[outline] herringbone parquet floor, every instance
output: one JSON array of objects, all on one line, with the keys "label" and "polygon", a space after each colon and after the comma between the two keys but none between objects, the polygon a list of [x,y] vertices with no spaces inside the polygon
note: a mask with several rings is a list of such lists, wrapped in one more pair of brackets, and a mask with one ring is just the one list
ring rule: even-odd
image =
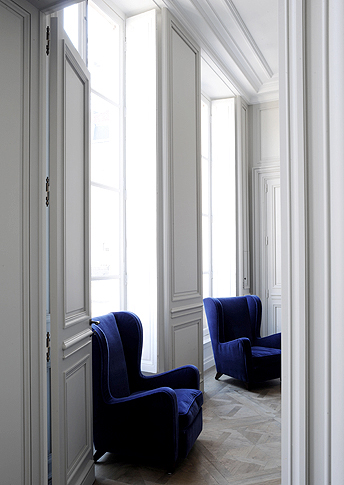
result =
[{"label": "herringbone parquet floor", "polygon": [[218,381],[214,380],[215,370],[210,368],[205,374],[205,386],[203,412],[203,430],[188,456],[177,468],[173,475],[168,475],[165,470],[125,463],[117,462],[111,454],[106,454],[96,466],[96,485],[120,485],[124,484],[143,485],[165,484],[172,485],[227,485],[279,485],[281,481],[280,445],[281,421],[280,409],[281,393],[279,380],[270,381],[255,388],[248,392],[240,382],[225,376]]}]

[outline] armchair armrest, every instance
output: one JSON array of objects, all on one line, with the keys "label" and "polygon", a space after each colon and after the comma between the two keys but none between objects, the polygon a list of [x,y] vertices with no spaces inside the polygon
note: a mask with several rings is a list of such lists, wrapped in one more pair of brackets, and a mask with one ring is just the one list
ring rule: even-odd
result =
[{"label": "armchair armrest", "polygon": [[[153,390],[134,393],[127,397],[119,398],[109,398],[106,403],[102,402],[97,414],[99,421],[95,429],[100,431],[101,438],[94,437],[96,442],[102,443],[97,448],[103,448],[107,451],[120,452],[123,456],[128,455],[166,463],[168,469],[173,469],[178,453],[178,444],[179,428],[177,398],[175,391],[167,387],[163,387]],[[116,436],[116,443],[114,446],[114,436]]]},{"label": "armchair armrest", "polygon": [[[249,382],[249,374],[252,367],[252,362],[251,343],[249,339],[245,337],[218,344],[217,351],[217,359],[216,366],[219,373],[230,375],[245,382]],[[227,369],[227,366],[231,369],[230,374]]]},{"label": "armchair armrest", "polygon": [[268,337],[257,338],[255,344],[259,346],[272,348],[281,349],[281,333],[278,333],[267,336]]},{"label": "armchair armrest", "polygon": [[192,365],[185,365],[172,370],[150,376],[141,375],[141,377],[138,383],[138,390],[147,390],[159,387],[168,387],[174,389],[186,388],[189,389],[195,389],[199,390],[199,384],[200,380],[198,368]]}]

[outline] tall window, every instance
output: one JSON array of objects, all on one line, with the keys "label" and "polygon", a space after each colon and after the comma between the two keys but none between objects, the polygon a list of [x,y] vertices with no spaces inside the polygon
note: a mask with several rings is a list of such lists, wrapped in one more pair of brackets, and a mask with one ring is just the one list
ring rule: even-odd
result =
[{"label": "tall window", "polygon": [[212,183],[211,145],[211,102],[202,96],[201,113],[201,137],[202,145],[201,149],[202,165],[202,236],[203,258],[203,296],[206,297],[212,296],[213,279],[212,264]]},{"label": "tall window", "polygon": [[157,371],[157,178],[157,110],[156,25],[156,11],[152,10],[128,19],[126,23],[126,150],[126,187],[127,191],[126,210],[127,264],[127,308],[140,316],[144,326],[142,363],[145,370],[153,372]]},{"label": "tall window", "polygon": [[235,156],[235,106],[234,99],[229,99],[210,101],[202,97],[201,115],[202,119],[202,189],[203,193],[202,202],[203,226],[203,291],[204,297],[213,296],[217,297],[236,296],[236,285],[236,179]]},{"label": "tall window", "polygon": [[[124,110],[123,81],[123,20],[119,17],[103,2],[99,2],[102,8],[90,0],[87,10],[85,2],[67,7],[63,10],[63,24],[66,32],[79,53],[87,63],[91,76],[91,240],[91,313],[95,316],[126,307],[126,297],[125,284],[126,276],[125,253],[125,216],[125,195],[123,146],[124,142],[123,114]],[[86,33],[86,18],[88,27]]]},{"label": "tall window", "polygon": [[[157,97],[156,78],[156,14],[155,10],[124,20],[116,15],[103,0],[89,1],[87,11],[78,5],[64,8],[64,28],[81,55],[88,60],[88,66],[91,76],[91,300],[93,317],[112,311],[128,310],[138,314],[144,327],[142,366],[143,370],[155,372],[157,368],[157,213],[156,189],[157,179],[156,161],[157,139],[156,101]],[[82,34],[85,16],[88,24],[88,36]],[[124,28],[126,32],[126,57],[124,61]],[[88,49],[86,53],[86,37]]]},{"label": "tall window", "polygon": [[124,245],[124,228],[123,141],[123,120],[122,65],[122,22],[113,12],[111,16],[89,1],[88,14],[88,66],[91,76],[91,287],[92,315],[95,316],[119,309],[125,308],[125,268]]}]

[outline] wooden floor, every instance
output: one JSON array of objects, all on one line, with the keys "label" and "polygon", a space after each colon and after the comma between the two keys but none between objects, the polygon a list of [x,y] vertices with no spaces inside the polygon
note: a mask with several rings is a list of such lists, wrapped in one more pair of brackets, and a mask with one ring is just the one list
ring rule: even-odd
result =
[{"label": "wooden floor", "polygon": [[111,454],[106,454],[96,466],[96,485],[134,484],[141,485],[163,484],[174,485],[232,484],[239,485],[279,485],[281,481],[281,456],[280,452],[281,424],[281,392],[279,380],[272,380],[248,392],[240,382],[225,376],[218,381],[214,380],[215,370],[210,368],[205,374],[205,386],[203,412],[203,430],[188,456],[177,468],[174,474],[168,475],[165,470],[125,463],[118,463]]}]

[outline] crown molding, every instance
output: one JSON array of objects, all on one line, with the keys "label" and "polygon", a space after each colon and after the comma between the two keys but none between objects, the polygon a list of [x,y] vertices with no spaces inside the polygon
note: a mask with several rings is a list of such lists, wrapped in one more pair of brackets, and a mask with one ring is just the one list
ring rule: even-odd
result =
[{"label": "crown molding", "polygon": [[228,8],[229,12],[236,23],[238,27],[241,31],[244,38],[251,49],[257,60],[258,60],[268,76],[271,77],[273,76],[273,72],[271,68],[265,58],[243,20],[234,4],[232,0],[222,0],[223,4],[224,2]]}]

